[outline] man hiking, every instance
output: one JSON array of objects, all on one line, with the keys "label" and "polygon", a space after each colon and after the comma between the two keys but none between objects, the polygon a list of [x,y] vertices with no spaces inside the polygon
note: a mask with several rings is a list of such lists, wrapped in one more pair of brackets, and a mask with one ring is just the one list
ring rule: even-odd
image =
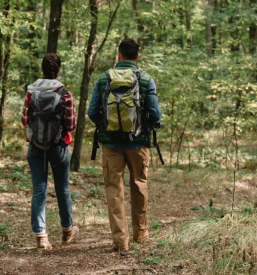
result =
[{"label": "man hiking", "polygon": [[129,247],[129,235],[125,208],[123,178],[126,163],[130,173],[131,203],[133,234],[133,241],[140,243],[144,242],[149,236],[147,225],[147,209],[148,199],[147,176],[149,161],[149,149],[151,142],[151,129],[159,124],[161,116],[161,112],[156,92],[156,87],[154,82],[150,75],[139,69],[136,63],[139,57],[138,53],[139,45],[132,39],[125,39],[120,43],[118,55],[119,61],[115,68],[103,73],[96,82],[88,111],[89,118],[96,124],[98,131],[98,139],[102,145],[102,161],[110,224],[113,239],[114,251],[127,251]]}]

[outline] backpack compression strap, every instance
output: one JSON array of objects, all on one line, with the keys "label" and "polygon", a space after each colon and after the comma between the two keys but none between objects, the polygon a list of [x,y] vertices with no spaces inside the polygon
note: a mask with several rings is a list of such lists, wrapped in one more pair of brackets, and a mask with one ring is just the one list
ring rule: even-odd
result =
[{"label": "backpack compression strap", "polygon": [[65,87],[63,85],[58,91],[57,93],[61,96],[62,99],[64,97],[66,93],[68,93],[69,90]]},{"label": "backpack compression strap", "polygon": [[157,143],[157,134],[155,129],[154,128],[152,129],[153,133],[153,144],[154,144],[152,148],[156,148],[161,162],[162,164],[163,166],[164,164],[164,163],[161,152],[160,151],[159,145]]}]

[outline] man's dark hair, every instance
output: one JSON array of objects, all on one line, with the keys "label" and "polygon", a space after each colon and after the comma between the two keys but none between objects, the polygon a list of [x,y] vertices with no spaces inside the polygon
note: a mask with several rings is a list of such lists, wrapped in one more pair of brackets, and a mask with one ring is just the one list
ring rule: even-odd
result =
[{"label": "man's dark hair", "polygon": [[139,46],[134,39],[126,39],[122,40],[119,46],[119,51],[125,60],[126,59],[131,60],[135,60],[137,57],[139,49]]}]

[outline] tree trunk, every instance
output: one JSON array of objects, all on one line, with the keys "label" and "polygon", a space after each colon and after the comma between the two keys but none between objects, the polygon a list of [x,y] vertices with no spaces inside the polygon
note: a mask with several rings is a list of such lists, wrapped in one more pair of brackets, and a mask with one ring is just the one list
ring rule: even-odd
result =
[{"label": "tree trunk", "polygon": [[[237,64],[239,64],[239,60],[237,59],[237,55],[240,49],[240,43],[239,43],[241,36],[240,38],[241,35],[239,27],[240,23],[240,19],[239,15],[240,11],[239,10],[236,16],[231,16],[229,20],[229,22],[231,25],[231,32],[230,34],[233,40],[232,44],[231,45],[231,51],[235,59]],[[239,88],[237,88],[236,91],[236,101],[235,112],[235,116],[237,116],[239,110],[243,103],[242,102],[242,90]],[[238,73],[237,75],[236,73],[236,81],[238,81],[239,77]],[[241,0],[237,1],[241,4]]]},{"label": "tree trunk", "polygon": [[[191,15],[190,11],[187,10],[185,13],[186,17],[186,27],[188,32],[192,31],[191,30]],[[192,40],[190,36],[192,35],[190,34],[187,38],[187,43],[190,47],[192,43]]]},{"label": "tree trunk", "polygon": [[[231,52],[234,53],[238,52],[240,48],[239,37],[240,39],[240,27],[239,29],[240,21],[239,12],[238,10],[238,14],[230,17],[229,22],[231,25],[231,30],[230,35],[233,41],[231,45]],[[240,2],[240,0],[239,0],[239,4]]]},{"label": "tree trunk", "polygon": [[[30,30],[27,37],[29,42],[30,63],[30,64],[25,73],[27,74],[26,80],[27,78],[27,84],[29,84],[33,82],[39,77],[40,73],[40,69],[37,62],[39,57],[38,53],[38,49],[36,45],[36,40],[41,38],[37,36],[37,32],[33,24],[36,20],[36,13],[37,7],[34,1],[33,0],[29,0],[28,3],[28,11],[33,13],[33,15],[30,22]],[[25,95],[27,91],[28,90],[25,90]]]},{"label": "tree trunk", "polygon": [[206,22],[206,44],[207,56],[210,57],[214,54],[216,46],[216,41],[215,37],[216,33],[216,26],[212,26],[210,17],[213,15],[214,10],[218,9],[217,8],[217,0],[208,0],[208,6]]},{"label": "tree trunk", "polygon": [[186,1],[185,3],[186,5],[185,10],[186,24],[186,28],[188,32],[187,37],[187,43],[189,47],[192,45],[192,39],[190,31],[191,33],[191,10],[190,1]]},{"label": "tree trunk", "polygon": [[63,0],[51,0],[51,5],[50,20],[48,32],[48,36],[47,53],[55,53],[57,52],[58,40],[58,36],[60,31],[60,27],[62,11],[62,6]]},{"label": "tree trunk", "polygon": [[71,159],[71,170],[78,171],[80,167],[80,156],[82,144],[83,134],[85,127],[86,104],[88,97],[88,88],[92,72],[92,66],[91,61],[93,53],[95,47],[95,43],[97,31],[98,19],[98,7],[97,0],[90,0],[91,25],[90,34],[87,44],[87,49],[85,52],[85,64],[83,76],[82,81],[80,88],[80,101],[79,105],[77,125],[73,153]]},{"label": "tree trunk", "polygon": [[[11,49],[10,48],[12,41],[12,39],[13,33],[9,34],[5,36],[1,31],[1,28],[0,31],[0,82],[0,87],[2,91],[2,93],[0,103],[0,140],[1,142],[4,126],[4,111],[7,98],[7,89],[8,71],[10,56]],[[3,6],[3,15],[7,22],[8,18],[10,9],[10,5],[9,1],[6,0]]]},{"label": "tree trunk", "polygon": [[[2,94],[0,104],[0,140],[1,142],[4,128],[4,115],[5,107],[7,99],[8,89],[7,87],[8,83],[7,84],[8,78],[8,72],[10,53],[10,47],[7,51],[5,61],[5,69],[2,81],[2,86],[1,91],[2,89]],[[10,38],[9,36],[10,40],[8,39],[10,41],[9,43],[11,43],[11,36]],[[6,42],[8,43],[8,41]]]},{"label": "tree trunk", "polygon": [[[249,51],[251,54],[255,54],[256,50],[257,29],[256,22],[254,21],[252,21],[249,28],[249,38],[250,40]],[[250,0],[250,4],[251,6],[254,10],[255,14],[257,13],[257,6],[256,8],[257,1],[255,0]]]},{"label": "tree trunk", "polygon": [[206,21],[206,44],[207,52],[207,56],[210,57],[212,56],[212,50],[211,35],[211,24],[209,18],[207,18]]},{"label": "tree trunk", "polygon": [[118,10],[120,4],[118,4],[115,10],[110,18],[109,24],[104,38],[102,42],[97,51],[95,51],[95,43],[97,31],[98,19],[98,12],[99,2],[96,0],[90,0],[91,27],[90,32],[89,38],[86,45],[85,58],[85,64],[82,82],[80,88],[80,100],[78,114],[77,126],[75,136],[74,146],[72,155],[71,160],[71,170],[78,171],[80,167],[80,156],[81,152],[83,135],[85,127],[86,103],[87,103],[89,86],[91,76],[95,69],[95,65],[97,58],[99,54],[103,48],[106,41],[113,21],[115,17]]},{"label": "tree trunk", "polygon": [[139,35],[138,43],[141,48],[143,45],[143,38],[144,30],[145,30],[143,22],[140,18],[140,16],[138,6],[138,0],[133,0],[133,3],[134,13],[136,17],[138,31],[140,36]]},{"label": "tree trunk", "polygon": [[[1,81],[4,76],[5,70],[5,37],[3,33],[1,31],[1,27],[0,29],[0,79]],[[8,0],[5,0],[4,4],[3,2],[2,12],[2,16],[7,20],[9,13],[10,8],[10,4]]]}]

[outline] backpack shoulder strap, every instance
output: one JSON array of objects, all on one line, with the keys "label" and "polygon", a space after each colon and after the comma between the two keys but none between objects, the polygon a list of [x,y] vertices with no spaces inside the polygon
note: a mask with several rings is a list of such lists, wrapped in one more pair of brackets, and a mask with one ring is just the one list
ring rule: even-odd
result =
[{"label": "backpack shoulder strap", "polygon": [[111,78],[110,75],[109,70],[105,72],[105,73],[107,77],[108,82],[111,82]]},{"label": "backpack shoulder strap", "polygon": [[68,93],[69,90],[64,86],[60,88],[57,93],[59,94],[62,99],[64,97],[66,93]]},{"label": "backpack shoulder strap", "polygon": [[137,75],[138,80],[139,84],[140,91],[139,91],[141,95],[143,100],[145,100],[146,95],[149,84],[152,79],[152,77],[146,72],[140,69],[136,69],[138,70],[134,70],[134,71]]},{"label": "backpack shoulder strap", "polygon": [[145,72],[143,70],[139,69],[135,70],[134,69],[134,73],[136,74],[138,81],[141,77]]},{"label": "backpack shoulder strap", "polygon": [[33,97],[30,97],[33,99],[34,97],[34,103],[38,112],[40,109],[40,107],[38,103],[39,96],[40,92],[39,91],[35,91],[33,94]]}]

